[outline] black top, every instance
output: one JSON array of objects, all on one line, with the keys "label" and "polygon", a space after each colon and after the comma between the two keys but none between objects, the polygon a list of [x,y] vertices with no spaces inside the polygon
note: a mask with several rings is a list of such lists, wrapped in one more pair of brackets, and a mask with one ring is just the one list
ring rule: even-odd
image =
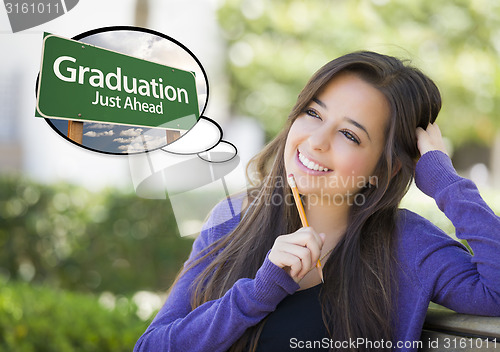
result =
[{"label": "black top", "polygon": [[329,351],[325,347],[329,342],[328,334],[323,322],[319,295],[322,283],[307,289],[298,291],[293,294],[288,296],[279,303],[275,311],[269,314],[263,328],[262,332],[258,341],[257,352],[303,351]]}]

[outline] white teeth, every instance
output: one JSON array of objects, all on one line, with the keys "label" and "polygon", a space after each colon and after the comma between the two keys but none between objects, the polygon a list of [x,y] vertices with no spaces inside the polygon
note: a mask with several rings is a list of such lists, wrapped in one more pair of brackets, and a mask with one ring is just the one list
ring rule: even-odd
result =
[{"label": "white teeth", "polygon": [[312,170],[319,171],[329,171],[329,169],[313,162],[308,159],[302,154],[299,151],[299,159],[303,165]]}]

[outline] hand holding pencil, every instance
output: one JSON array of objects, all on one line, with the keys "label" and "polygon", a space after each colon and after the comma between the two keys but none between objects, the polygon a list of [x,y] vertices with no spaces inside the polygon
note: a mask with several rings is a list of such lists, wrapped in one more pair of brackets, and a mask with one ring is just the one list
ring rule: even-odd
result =
[{"label": "hand holding pencil", "polygon": [[320,256],[322,246],[325,238],[318,234],[310,227],[302,227],[295,232],[277,237],[273,246],[269,254],[269,260],[277,266],[284,269],[297,283],[301,281],[307,273],[316,267],[317,261]]},{"label": "hand holding pencil", "polygon": [[325,238],[325,234],[319,234],[311,227],[302,227],[293,233],[284,235],[277,237],[268,257],[270,261],[279,267],[284,269],[297,283],[301,281],[305,275],[315,268],[320,257]]},{"label": "hand holding pencil", "polygon": [[[301,199],[300,198],[296,184],[293,174],[289,174],[291,175],[288,175],[288,181],[289,185],[291,188],[294,198],[299,214],[302,224],[305,228],[309,226],[307,220]],[[318,259],[316,266],[318,269],[321,280],[324,284],[324,280],[322,270],[321,261],[322,260]]]}]

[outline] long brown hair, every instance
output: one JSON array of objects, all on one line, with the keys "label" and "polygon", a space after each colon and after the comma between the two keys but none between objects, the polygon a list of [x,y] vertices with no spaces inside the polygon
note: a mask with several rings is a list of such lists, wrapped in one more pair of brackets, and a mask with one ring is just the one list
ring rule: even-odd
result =
[{"label": "long brown hair", "polygon": [[[345,55],[328,63],[316,72],[300,93],[283,129],[248,165],[247,173],[252,184],[248,192],[249,205],[243,218],[233,231],[212,245],[206,255],[191,263],[192,267],[208,256],[216,254],[215,258],[196,279],[192,303],[193,309],[208,301],[221,298],[240,277],[253,278],[263,262],[267,253],[278,236],[296,231],[301,226],[295,206],[284,201],[276,203],[275,199],[290,199],[290,190],[285,184],[275,185],[276,180],[286,180],[283,156],[285,143],[289,129],[295,120],[333,77],[341,72],[352,72],[382,92],[389,103],[391,115],[385,131],[386,144],[375,170],[378,181],[378,187],[365,187],[360,192],[365,200],[360,204],[354,203],[350,209],[348,225],[342,240],[338,243],[324,266],[325,281],[320,293],[324,322],[331,338],[338,341],[360,338],[366,338],[372,341],[391,341],[395,321],[394,310],[397,287],[395,280],[395,267],[397,263],[395,256],[395,233],[399,204],[412,181],[415,163],[419,155],[415,131],[418,126],[425,128],[429,122],[434,122],[441,107],[441,97],[438,89],[434,83],[417,69],[394,57],[363,51]],[[255,350],[261,330],[266,320],[248,329],[240,339],[231,347],[230,351]]]}]

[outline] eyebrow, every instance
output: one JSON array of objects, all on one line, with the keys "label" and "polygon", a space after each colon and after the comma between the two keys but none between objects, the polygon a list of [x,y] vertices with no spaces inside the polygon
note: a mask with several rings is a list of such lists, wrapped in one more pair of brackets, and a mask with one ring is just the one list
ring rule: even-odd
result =
[{"label": "eyebrow", "polygon": [[[343,119],[365,132],[369,140],[371,141],[370,135],[365,127],[356,121],[346,116]],[[312,100],[320,106],[325,109],[328,110],[327,106],[320,100],[317,98],[313,98]]]}]

